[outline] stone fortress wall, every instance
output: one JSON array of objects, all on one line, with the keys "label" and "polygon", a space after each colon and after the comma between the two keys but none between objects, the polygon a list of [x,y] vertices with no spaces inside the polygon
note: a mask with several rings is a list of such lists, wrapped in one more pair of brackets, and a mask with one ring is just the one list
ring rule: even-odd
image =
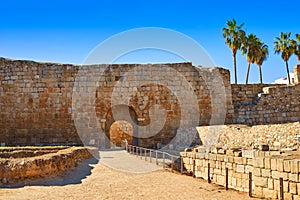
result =
[{"label": "stone fortress wall", "polygon": [[[92,90],[94,80],[87,78],[78,85],[76,78],[80,66],[68,64],[42,63],[27,61],[12,60],[0,58],[0,142],[5,145],[81,144],[74,121],[74,111],[72,107],[72,99],[74,87],[83,88],[81,100],[91,101],[85,95]],[[222,124],[221,116],[214,116],[217,120],[212,120],[212,114],[226,108],[225,117],[225,124],[239,124],[250,125],[282,123],[300,121],[300,91],[300,85],[285,86],[263,85],[231,85],[229,71],[221,68],[215,68],[193,67],[191,63],[162,64],[178,74],[186,80],[194,92],[197,102],[197,108],[200,113],[200,119],[197,125],[202,126],[213,124]],[[182,107],[193,103],[187,98],[181,106],[178,94],[184,90],[184,86],[176,74],[170,75],[170,71],[159,71],[160,65],[115,64],[108,67],[104,65],[99,66],[105,69],[93,97],[96,116],[98,120],[82,121],[90,125],[100,122],[102,130],[109,139],[110,135],[110,126],[119,119],[114,119],[112,111],[112,91],[125,74],[129,82],[137,77],[126,74],[137,67],[152,67],[157,69],[156,73],[170,81],[162,84],[148,84],[137,87],[133,91],[130,85],[125,90],[120,90],[118,94],[132,93],[131,99],[125,107],[129,109],[130,119],[124,119],[140,126],[148,126],[151,122],[149,108],[155,104],[160,105],[166,112],[166,121],[163,127],[157,134],[147,138],[141,138],[137,135],[133,135],[132,143],[147,147],[156,148],[158,144],[167,144],[176,134],[181,127],[187,128],[192,123],[190,118],[182,113],[186,111]],[[211,98],[211,94],[218,96],[220,88],[210,87],[214,84],[216,73],[220,74],[226,96],[216,100]],[[185,129],[177,142],[179,143],[186,139],[192,130]],[[150,74],[138,75],[139,79],[147,79]],[[99,144],[106,138],[99,138],[92,144]],[[133,127],[134,131],[138,135],[138,130]],[[87,75],[91,72],[83,70]],[[119,107],[120,113],[124,109]],[[299,70],[299,66],[295,71]]]},{"label": "stone fortress wall", "polygon": [[[0,58],[0,107],[1,111],[0,126],[0,142],[4,145],[32,145],[83,144],[78,135],[78,129],[84,132],[95,131],[95,138],[85,137],[87,143],[109,147],[110,127],[116,120],[125,120],[131,123],[148,128],[143,132],[151,132],[150,119],[150,108],[157,103],[166,111],[165,122],[157,134],[147,137],[141,138],[134,134],[132,143],[154,148],[159,144],[166,144],[173,139],[180,127],[188,132],[192,125],[209,125],[211,117],[211,105],[210,92],[207,88],[209,84],[205,83],[203,76],[212,80],[211,74],[219,73],[223,83],[224,90],[229,97],[215,101],[215,112],[224,107],[223,102],[227,103],[228,112],[224,114],[228,119],[232,119],[233,108],[230,99],[230,92],[229,71],[221,68],[214,68],[210,69],[193,67],[190,63],[167,64],[147,65],[126,64],[122,65],[112,65],[78,66],[67,64],[41,63],[31,61],[11,60]],[[131,94],[130,98],[126,105],[118,106],[112,105],[112,95],[122,96],[127,94]],[[183,84],[183,80],[187,82],[193,93],[196,100],[196,105],[188,97],[187,86]],[[93,119],[83,116],[75,116],[82,111],[88,114],[96,113],[97,118]],[[142,67],[147,68],[151,67],[152,75],[143,70],[143,74],[133,69]],[[133,79],[146,80],[150,78],[149,83],[138,85]],[[190,134],[183,132],[177,142],[179,143],[186,139]],[[117,85],[123,77],[129,80],[124,87]],[[195,123],[190,115],[196,115],[200,113],[200,119]],[[97,131],[102,130],[107,137],[97,137]],[[75,117],[79,117],[80,126],[75,127]],[[195,109],[189,109],[189,113],[185,113],[184,107],[193,108],[194,105]],[[100,70],[102,74],[96,74],[93,69]],[[215,88],[213,92],[218,95],[219,88]],[[85,111],[84,108],[91,106],[92,110]],[[113,111],[114,106],[117,111],[117,117]],[[140,131],[133,127],[135,134]],[[74,90],[78,98],[74,100]],[[76,80],[79,74],[79,68],[80,72],[80,80]],[[75,113],[73,105],[77,105],[76,109]],[[130,115],[126,116],[128,109]],[[127,73],[132,71],[137,74]],[[158,74],[162,79],[157,79]],[[93,131],[90,127],[96,127]]]}]

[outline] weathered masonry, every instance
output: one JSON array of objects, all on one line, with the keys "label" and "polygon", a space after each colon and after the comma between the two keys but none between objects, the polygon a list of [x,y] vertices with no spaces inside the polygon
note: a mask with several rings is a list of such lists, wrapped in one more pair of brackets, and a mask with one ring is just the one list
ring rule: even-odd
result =
[{"label": "weathered masonry", "polygon": [[[214,124],[226,124],[237,123],[250,125],[287,122],[300,120],[299,101],[299,85],[287,86],[253,85],[230,85],[230,74],[228,70],[216,67],[211,68],[195,67],[190,63],[156,64],[151,65],[129,64],[82,66],[67,64],[41,63],[0,58],[0,142],[4,145],[35,145],[58,144],[82,144],[82,140],[78,135],[78,130],[85,132],[92,127],[96,127],[91,135],[84,137],[84,142],[101,147],[107,147],[111,145],[108,139],[113,139],[113,143],[120,143],[122,139],[127,139],[133,143],[142,146],[154,148],[158,146],[168,144],[174,140],[174,145],[184,144],[196,135],[195,126],[200,126]],[[95,113],[96,118],[91,119],[82,114],[88,104],[92,109],[86,114]],[[122,121],[129,122],[128,126],[110,128],[115,122]],[[155,121],[151,116],[157,116],[164,120],[159,129],[151,124],[160,124],[162,120]],[[96,136],[98,129],[105,134],[100,137]],[[119,139],[113,131],[115,130],[121,134]],[[101,70],[96,73],[90,70],[95,68]],[[76,118],[80,121],[80,125],[76,124]],[[143,133],[154,133],[151,135],[143,135]],[[221,87],[213,87],[221,83]],[[127,138],[128,133],[132,138]],[[121,104],[117,104],[120,99]],[[199,115],[199,118],[193,117]]]},{"label": "weathered masonry", "polygon": [[[254,197],[270,199],[280,199],[280,194],[284,195],[284,199],[290,199],[295,200],[299,199],[300,191],[299,172],[300,166],[299,155],[299,151],[292,152],[290,151],[285,152],[277,151],[262,151],[250,149],[243,150],[241,149],[226,150],[222,149],[217,149],[207,154],[205,149],[199,148],[192,152],[180,152],[183,157],[184,166],[188,172],[193,173],[195,177],[206,179],[210,178],[211,182],[237,190],[247,192],[251,191]],[[280,184],[280,179],[282,179],[282,190]],[[248,177],[250,173],[252,174],[251,178]],[[250,178],[251,184],[249,181]]]}]

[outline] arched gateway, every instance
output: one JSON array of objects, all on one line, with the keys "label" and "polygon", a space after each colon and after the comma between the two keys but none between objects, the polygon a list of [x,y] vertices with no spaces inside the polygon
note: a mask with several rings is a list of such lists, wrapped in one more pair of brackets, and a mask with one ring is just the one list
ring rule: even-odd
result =
[{"label": "arched gateway", "polygon": [[[141,146],[153,148],[166,146],[170,148],[188,143],[196,132],[195,127],[199,125],[218,124],[224,123],[225,117],[220,114],[222,110],[226,110],[226,121],[231,123],[233,112],[230,83],[229,71],[221,68],[195,67],[190,63],[154,64],[122,64],[79,66],[67,64],[41,63],[30,61],[9,60],[2,58],[0,62],[0,102],[1,106],[0,135],[0,143],[7,145],[62,145],[86,144],[103,148],[112,146],[108,140],[117,137],[115,133],[111,134],[111,127],[115,122],[120,120],[127,121],[131,125],[133,130],[131,143]],[[113,143],[118,143],[118,139],[113,139]]]}]

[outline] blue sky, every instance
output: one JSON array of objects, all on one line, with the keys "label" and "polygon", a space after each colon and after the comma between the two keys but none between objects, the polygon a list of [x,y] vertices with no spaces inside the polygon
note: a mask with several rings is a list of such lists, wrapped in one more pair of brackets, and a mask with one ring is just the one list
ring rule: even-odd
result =
[{"label": "blue sky", "polygon": [[[221,29],[226,25],[226,21],[235,18],[239,23],[245,22],[244,30],[248,33],[254,33],[269,46],[270,56],[263,66],[264,82],[269,83],[278,78],[286,76],[285,66],[279,55],[274,55],[274,38],[282,32],[300,33],[300,25],[298,9],[300,4],[297,0],[280,2],[268,0],[238,1],[180,1],[176,0],[170,1],[155,0],[149,1],[136,0],[128,1],[94,1],[90,0],[80,1],[36,1],[32,0],[22,1],[12,1],[1,1],[0,24],[0,56],[15,59],[27,59],[31,60],[81,64],[89,53],[100,43],[113,35],[133,28],[150,27],[157,27],[166,28],[181,32],[197,41],[209,54],[217,65],[232,70],[232,59],[231,52],[224,42]],[[177,56],[165,52],[147,50],[143,52],[134,52],[120,58],[118,62],[171,62],[182,61]],[[246,68],[246,58],[238,54],[238,79],[242,84],[245,80]],[[253,64],[250,76],[250,83],[255,83],[259,81],[258,74],[258,68]],[[297,58],[293,57],[289,62],[291,71],[297,62]]]}]

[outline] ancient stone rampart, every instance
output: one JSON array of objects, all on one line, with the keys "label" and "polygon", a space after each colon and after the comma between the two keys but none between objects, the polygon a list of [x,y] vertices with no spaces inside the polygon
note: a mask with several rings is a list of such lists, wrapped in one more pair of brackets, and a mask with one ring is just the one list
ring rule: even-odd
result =
[{"label": "ancient stone rampart", "polygon": [[[132,143],[154,148],[159,144],[164,145],[174,139],[174,145],[183,143],[192,139],[196,132],[195,127],[199,125],[220,124],[232,122],[233,109],[231,99],[229,71],[221,68],[213,68],[195,67],[190,63],[156,64],[152,65],[126,64],[79,66],[67,64],[41,63],[30,61],[9,60],[0,58],[0,108],[1,112],[0,125],[0,143],[7,145],[12,145],[81,144],[83,139],[85,144],[109,147],[110,127],[116,120],[125,120],[131,123],[134,130]],[[160,106],[158,110],[162,110],[161,119],[150,118],[155,110],[150,110],[156,105]],[[162,126],[158,131],[155,125],[163,122]],[[78,130],[85,134],[83,138],[78,136]],[[141,134],[143,133],[151,133],[150,137]],[[101,131],[106,135],[96,135]],[[215,87],[216,83],[221,86]],[[94,118],[89,116],[93,114]]]},{"label": "ancient stone rampart", "polygon": [[[190,63],[152,64],[123,64],[80,66],[68,64],[44,63],[20,60],[12,60],[0,58],[0,144],[5,145],[58,145],[87,144],[102,147],[110,147],[110,127],[115,121],[122,120],[128,121],[133,127],[133,132],[131,142],[136,145],[154,148],[172,143],[168,148],[189,144],[197,133],[195,126],[201,126],[227,124],[241,124],[250,125],[294,122],[300,120],[300,85],[230,85],[230,71],[216,67],[209,68],[201,67],[195,67]],[[98,132],[104,132],[100,137]],[[92,119],[90,114],[94,114]],[[84,138],[79,132],[84,134]]]}]

